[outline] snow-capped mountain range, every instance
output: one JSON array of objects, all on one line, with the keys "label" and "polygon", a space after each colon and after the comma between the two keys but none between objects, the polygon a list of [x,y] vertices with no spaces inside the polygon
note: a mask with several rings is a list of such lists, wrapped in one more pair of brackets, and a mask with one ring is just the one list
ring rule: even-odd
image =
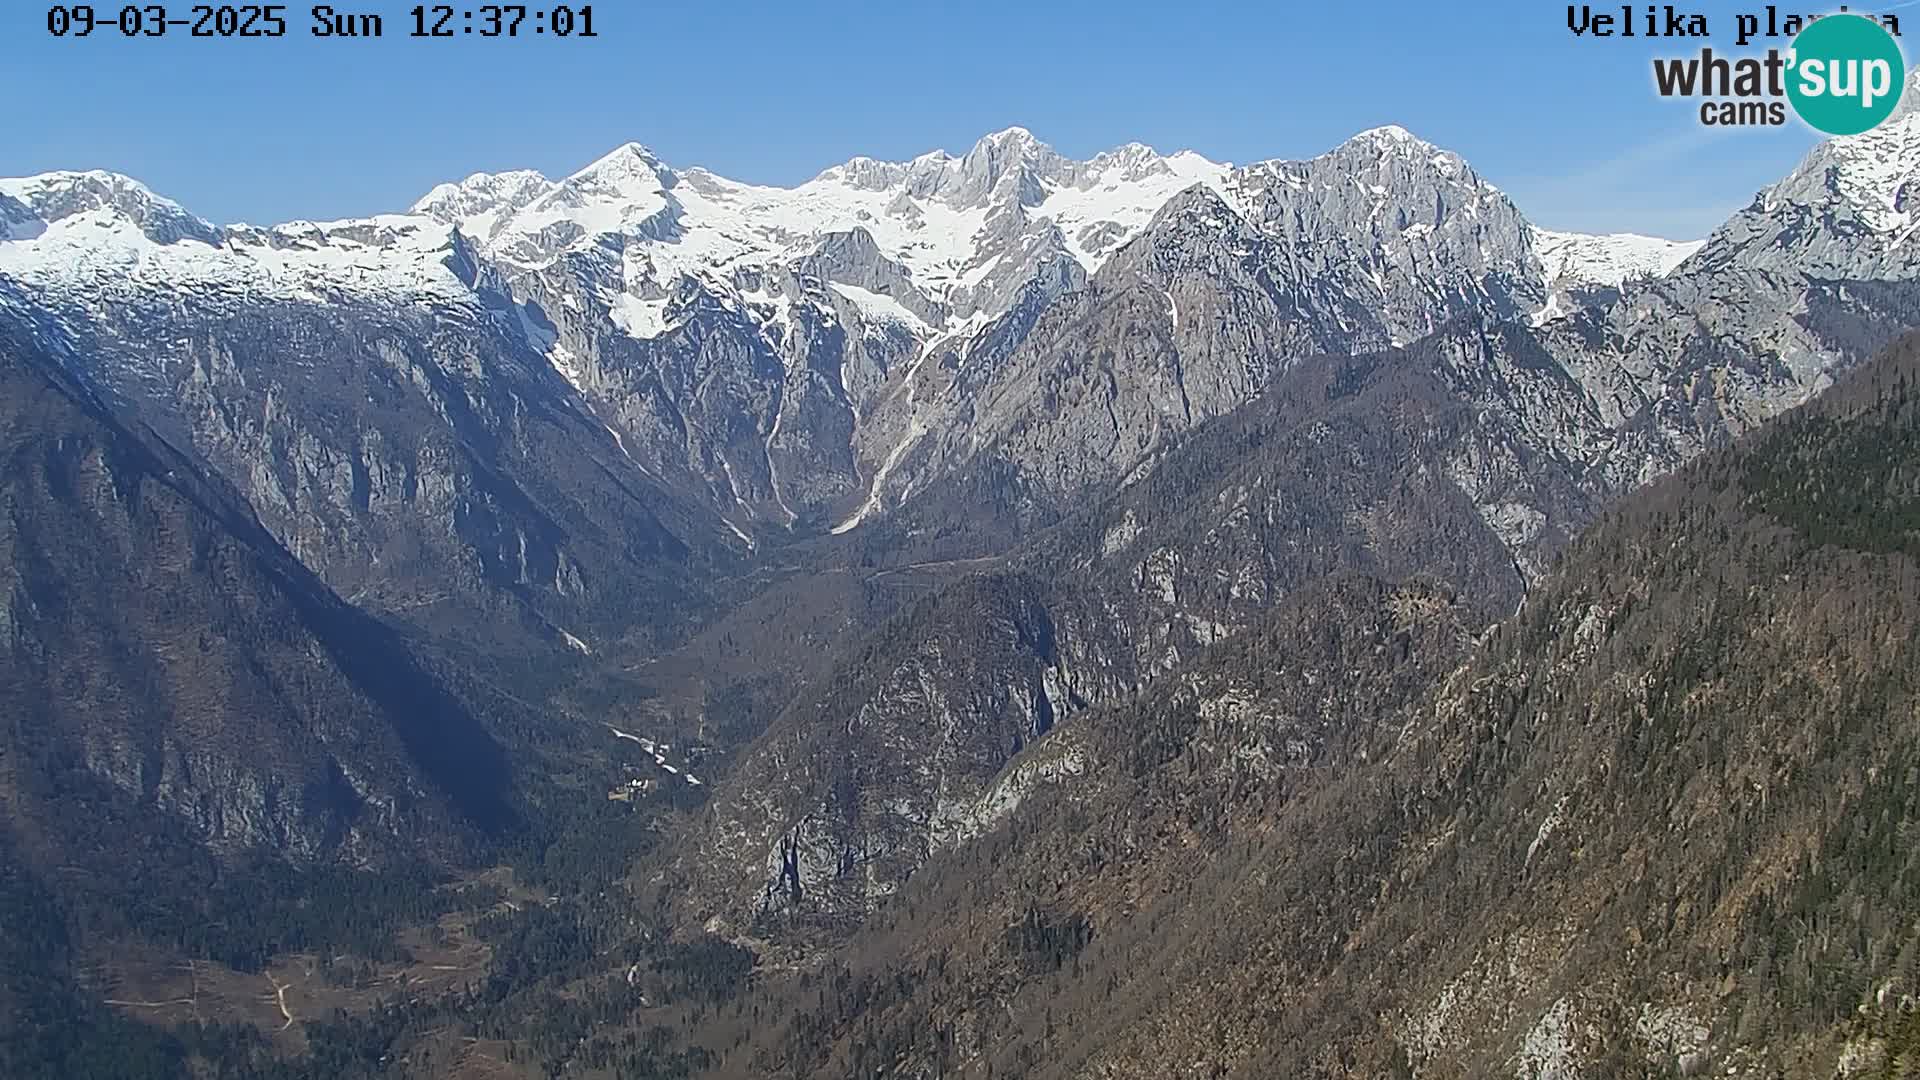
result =
[{"label": "snow-capped mountain range", "polygon": [[[1393,126],[1367,130],[1317,158],[1236,166],[1132,144],[1076,162],[1017,127],[902,163],[855,158],[793,188],[758,186],[667,163],[633,143],[560,180],[520,170],[439,185],[403,212],[352,221],[216,226],[125,176],[89,171],[0,181],[0,281],[74,339],[77,373],[158,422],[234,478],[286,544],[349,594],[368,588],[423,545],[504,580],[569,639],[591,643],[595,617],[592,543],[670,552],[749,547],[788,530],[846,532],[924,496],[985,488],[1042,519],[1089,491],[1112,489],[1200,425],[1251,401],[1301,357],[1390,349],[1443,333],[1462,388],[1529,447],[1612,485],[1639,482],[1823,387],[1830,373],[1898,324],[1895,296],[1830,283],[1913,279],[1909,188],[1920,162],[1911,115],[1864,137],[1831,141],[1714,235],[1699,243],[1543,231],[1460,157]],[[1522,543],[1533,518],[1490,482],[1474,497]],[[540,502],[585,457],[599,469],[574,504]],[[1524,355],[1460,327],[1515,324],[1534,338]],[[614,536],[645,517],[644,540]],[[644,514],[617,508],[642,492]]]},{"label": "snow-capped mountain range", "polygon": [[[1302,164],[1268,161],[1240,170],[1186,150],[1167,156],[1136,142],[1079,162],[1065,158],[1017,126],[986,137],[960,157],[939,150],[903,163],[856,158],[792,189],[740,183],[697,168],[676,170],[636,143],[627,144],[557,182],[532,171],[480,174],[438,186],[403,213],[331,222],[215,226],[131,178],[108,172],[66,172],[0,181],[0,270],[30,283],[77,285],[159,281],[311,297],[347,293],[460,295],[466,287],[446,265],[455,228],[489,258],[516,272],[539,271],[610,236],[639,242],[645,253],[626,282],[634,336],[655,336],[666,326],[645,314],[681,277],[719,281],[740,270],[782,265],[814,252],[824,238],[864,229],[880,256],[896,265],[919,302],[907,307],[851,292],[868,310],[937,332],[1005,309],[1014,289],[1063,258],[1090,275],[1179,191],[1205,184],[1238,208],[1258,194],[1259,180]],[[1533,246],[1547,281],[1603,285],[1666,272],[1698,246],[1632,235],[1590,236],[1533,230]],[[1403,142],[1439,162],[1458,161],[1393,127],[1362,134],[1334,155],[1371,142]]]},{"label": "snow-capped mountain range", "polygon": [[1091,273],[1119,242],[1138,231],[1173,194],[1196,183],[1221,184],[1230,170],[1189,152],[1163,157],[1136,143],[1082,162],[1068,161],[1018,127],[983,138],[962,158],[937,151],[901,164],[857,158],[792,189],[742,184],[697,168],[676,172],[639,144],[628,144],[558,183],[529,173],[479,175],[434,189],[412,211],[461,228],[504,262],[533,270],[612,232],[659,241],[650,247],[647,283],[665,289],[676,275],[714,274],[801,257],[826,236],[864,228],[882,256],[900,265],[918,294],[954,312],[979,310],[976,295],[1021,238],[1045,241]]},{"label": "snow-capped mountain range", "polygon": [[[1538,231],[1461,159],[1393,126],[1371,130],[1319,158],[1233,167],[1184,151],[1166,156],[1136,142],[1082,161],[1069,160],[1017,126],[983,138],[961,156],[936,151],[902,163],[856,158],[791,189],[743,184],[698,168],[671,168],[640,144],[626,144],[564,180],[525,171],[477,175],[435,188],[404,213],[338,222],[217,227],[127,177],[92,171],[0,181],[0,274],[95,310],[189,291],[211,306],[267,302],[425,305],[498,311],[622,435],[623,451],[663,473],[685,469],[701,479],[743,532],[754,521],[782,525],[825,513],[849,527],[978,447],[970,433],[917,466],[911,458],[930,434],[953,440],[980,387],[928,387],[903,374],[943,351],[964,357],[1008,317],[1078,291],[1183,192],[1209,191],[1273,245],[1313,332],[1302,348],[1375,347],[1407,342],[1466,309],[1504,316],[1570,309],[1568,290],[1611,284],[1673,262],[1674,244],[1634,237],[1574,237]],[[654,390],[660,375],[686,366],[660,356],[719,341],[731,350],[727,374]],[[696,322],[705,329],[697,346],[675,335]]]}]

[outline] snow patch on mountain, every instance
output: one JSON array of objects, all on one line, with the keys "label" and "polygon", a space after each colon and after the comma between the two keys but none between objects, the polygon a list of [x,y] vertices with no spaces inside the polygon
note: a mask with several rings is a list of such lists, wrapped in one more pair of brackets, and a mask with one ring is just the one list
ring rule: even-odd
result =
[{"label": "snow patch on mountain", "polygon": [[1619,286],[1631,281],[1665,276],[1703,246],[1705,241],[1675,241],[1629,233],[1598,235],[1559,232],[1535,228],[1533,232],[1534,251],[1542,264],[1547,282],[1553,286]]},{"label": "snow patch on mountain", "polygon": [[669,303],[667,299],[643,300],[631,295],[624,294],[614,298],[610,312],[610,318],[619,329],[635,339],[648,340],[659,337],[672,329],[666,314]]},{"label": "snow patch on mountain", "polygon": [[1090,274],[1097,270],[1111,252],[1146,226],[1161,207],[1177,193],[1201,183],[1224,195],[1231,166],[1216,163],[1188,150],[1162,159],[1150,148],[1137,143],[1095,158],[1084,175],[1051,188],[1033,214],[1054,221],[1066,239],[1068,250]]},{"label": "snow patch on mountain", "polygon": [[131,226],[156,244],[191,238],[213,243],[217,238],[216,229],[171,200],[158,195],[137,180],[118,174],[98,170],[82,172],[56,172],[18,179],[0,179],[0,198],[8,199],[8,215],[23,223],[29,218],[43,226],[77,217],[117,220]]},{"label": "snow patch on mountain", "polygon": [[[1022,127],[987,135],[960,157],[940,150],[900,163],[858,157],[792,189],[740,183],[698,168],[676,171],[639,143],[627,143],[561,181],[527,170],[478,174],[433,188],[405,214],[345,222],[217,229],[129,179],[106,173],[60,174],[1,182],[0,269],[34,282],[174,281],[310,298],[347,291],[469,296],[448,266],[457,228],[485,259],[511,273],[538,273],[570,255],[617,258],[619,271],[602,291],[611,323],[630,336],[648,341],[670,330],[663,299],[686,277],[736,299],[757,287],[751,275],[808,257],[828,237],[863,230],[886,261],[905,273],[904,287],[878,291],[875,280],[833,282],[871,324],[896,326],[924,339],[976,313],[997,314],[1027,279],[1068,258],[1089,274],[1146,227],[1169,199],[1202,185],[1239,207],[1262,175],[1281,187],[1315,181],[1302,164],[1267,162],[1242,171],[1187,150],[1168,156],[1135,142],[1082,161],[1066,159]],[[1550,282],[1608,284],[1670,270],[1693,246],[1632,236],[1592,237],[1540,231],[1535,244]],[[1473,180],[1464,163],[1393,125],[1362,133],[1327,156],[1370,154],[1410,161]],[[1362,193],[1385,213],[1390,194],[1378,180]],[[1471,219],[1477,207],[1471,198],[1456,209]]]},{"label": "snow patch on mountain", "polygon": [[891,296],[844,283],[833,283],[831,287],[859,308],[862,319],[870,328],[889,325],[903,328],[913,333],[924,334],[930,330],[926,323]]}]

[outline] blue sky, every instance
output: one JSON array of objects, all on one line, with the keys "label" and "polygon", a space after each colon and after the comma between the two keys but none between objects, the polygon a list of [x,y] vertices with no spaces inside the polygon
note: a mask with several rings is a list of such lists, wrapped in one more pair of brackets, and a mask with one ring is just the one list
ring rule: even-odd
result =
[{"label": "blue sky", "polygon": [[[435,183],[481,170],[528,167],[564,176],[625,140],[643,141],[673,165],[700,165],[745,181],[791,184],[856,154],[902,159],[936,147],[962,151],[981,134],[1019,123],[1076,158],[1131,140],[1235,162],[1314,155],[1365,127],[1394,122],[1463,155],[1539,223],[1556,228],[1698,236],[1787,171],[1814,141],[1804,128],[1711,134],[1686,103],[1661,101],[1651,91],[1650,58],[1696,52],[1700,42],[1574,39],[1562,4],[1517,0],[1469,4],[1087,3],[1069,0],[970,3],[651,3],[605,0],[595,5],[598,40],[415,40],[402,36],[412,3],[366,0],[357,8],[387,13],[389,37],[379,41],[320,41],[305,35],[309,4],[292,4],[293,37],[276,41],[48,37],[41,5],[9,5],[0,30],[0,97],[9,103],[0,142],[0,175],[85,167],[126,171],[215,221],[342,217],[401,208]],[[1681,4],[1713,20],[1716,45],[1732,50],[1732,15],[1764,4]]]}]

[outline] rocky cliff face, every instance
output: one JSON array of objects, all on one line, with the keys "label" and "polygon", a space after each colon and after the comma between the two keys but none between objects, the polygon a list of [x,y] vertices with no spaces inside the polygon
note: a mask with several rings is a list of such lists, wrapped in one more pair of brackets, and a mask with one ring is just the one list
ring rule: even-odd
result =
[{"label": "rocky cliff face", "polygon": [[1914,268],[1911,230],[1920,189],[1916,189],[1913,162],[1920,149],[1920,110],[1912,101],[1920,83],[1909,79],[1908,102],[1899,115],[1864,135],[1823,141],[1788,177],[1758,193],[1750,204],[1714,233],[1689,263],[1694,268],[1742,267],[1782,275],[1837,280],[1910,277]]},{"label": "rocky cliff face", "polygon": [[1069,291],[1034,314],[1014,311],[967,344],[936,347],[937,365],[915,370],[895,400],[914,415],[888,453],[880,503],[932,487],[936,479],[989,456],[1005,462],[1043,498],[1061,502],[1122,477],[1188,429],[1258,396],[1294,362],[1320,353],[1366,351],[1409,342],[1460,316],[1514,317],[1540,309],[1547,295],[1543,268],[1531,247],[1531,229],[1510,202],[1459,159],[1394,127],[1365,133],[1327,155],[1304,162],[1267,162],[1226,172],[1218,181],[1192,187],[1163,203],[1148,225],[1101,263],[1084,289]]},{"label": "rocky cliff face", "polygon": [[[1103,266],[1086,288],[1051,305],[991,371],[950,380],[966,422],[922,421],[931,450],[906,456],[915,468],[889,470],[908,490],[984,457],[1001,463],[1042,501],[1071,501],[1073,493],[1123,478],[1190,427],[1261,393],[1295,361],[1318,352],[1353,352],[1433,335],[1447,341],[1455,317],[1525,324],[1527,368],[1559,371],[1577,390],[1557,406],[1507,382],[1512,363],[1491,351],[1480,356],[1475,399],[1552,442],[1555,455],[1596,465],[1597,490],[1626,491],[1810,397],[1913,323],[1914,311],[1899,179],[1915,169],[1909,118],[1856,140],[1835,139],[1701,246],[1654,250],[1625,238],[1583,239],[1537,232],[1460,160],[1394,129],[1366,134],[1320,160],[1236,169],[1219,193],[1199,188],[1168,202],[1152,225]],[[977,368],[972,353],[948,363]]]},{"label": "rocky cliff face", "polygon": [[737,932],[850,927],[893,895],[930,855],[977,833],[997,813],[986,789],[1009,761],[1093,701],[1112,697],[1133,680],[1132,671],[1099,613],[1066,602],[1036,581],[1019,575],[984,575],[968,579],[889,623],[820,685],[803,694],[773,723],[712,805],[680,867],[701,919]]},{"label": "rocky cliff face", "polygon": [[1294,362],[1317,353],[1362,351],[1448,333],[1453,319],[1526,324],[1530,367],[1561,369],[1583,396],[1534,417],[1542,403],[1502,386],[1503,358],[1487,354],[1477,397],[1554,441],[1556,455],[1597,465],[1596,488],[1622,492],[1804,400],[1912,323],[1898,180],[1913,168],[1905,120],[1859,140],[1834,140],[1703,245],[1542,233],[1458,158],[1394,128],[1367,133],[1320,159],[1251,165],[1174,197],[1080,287],[1010,312],[970,337],[937,338],[865,424],[874,481],[863,515],[934,489],[939,477],[998,470],[1045,510],[1127,477],[1189,429],[1262,393]]},{"label": "rocky cliff face", "polygon": [[[697,603],[687,570],[743,553],[746,547],[659,474],[640,469],[620,440],[527,344],[522,330],[475,300],[461,280],[474,274],[460,239],[416,219],[287,228],[221,238],[179,228],[160,238],[122,232],[134,209],[80,201],[105,181],[85,177],[20,189],[50,224],[31,255],[79,251],[102,265],[54,260],[23,271],[25,301],[71,328],[70,367],[110,401],[228,477],[279,541],[343,595],[465,645],[506,655],[591,649],[630,634],[641,641],[673,630]],[[633,619],[635,594],[650,597],[642,618]]]},{"label": "rocky cliff face", "polygon": [[1462,158],[1423,141],[1400,127],[1387,127],[1365,132],[1330,153],[1306,162],[1269,162],[1237,172],[1228,190],[1252,226],[1278,243],[1285,277],[1297,289],[1315,288],[1356,297],[1372,323],[1343,328],[1365,349],[1402,344],[1429,333],[1449,317],[1472,310],[1507,319],[1537,310],[1545,301],[1543,272],[1533,248],[1532,229],[1509,199],[1478,176]]},{"label": "rocky cliff face", "polygon": [[450,851],[510,821],[511,781],[499,750],[469,712],[397,644],[392,633],[341,601],[261,526],[235,491],[149,430],[127,427],[51,353],[72,347],[56,324],[21,312],[17,298],[0,293],[0,381],[4,381],[6,489],[0,524],[0,691],[11,719],[0,754],[0,784],[15,845],[109,874],[126,846],[184,840],[230,856],[261,851],[298,862],[410,850]]}]

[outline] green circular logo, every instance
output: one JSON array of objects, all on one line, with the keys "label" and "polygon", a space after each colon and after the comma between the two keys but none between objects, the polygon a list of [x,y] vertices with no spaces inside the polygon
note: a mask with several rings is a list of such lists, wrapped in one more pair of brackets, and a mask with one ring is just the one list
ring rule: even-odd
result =
[{"label": "green circular logo", "polygon": [[1811,21],[1795,38],[1789,58],[1788,98],[1802,120],[1819,131],[1839,137],[1867,132],[1884,121],[1899,107],[1905,84],[1905,63],[1898,41],[1877,20],[1857,14],[1834,14]]}]

